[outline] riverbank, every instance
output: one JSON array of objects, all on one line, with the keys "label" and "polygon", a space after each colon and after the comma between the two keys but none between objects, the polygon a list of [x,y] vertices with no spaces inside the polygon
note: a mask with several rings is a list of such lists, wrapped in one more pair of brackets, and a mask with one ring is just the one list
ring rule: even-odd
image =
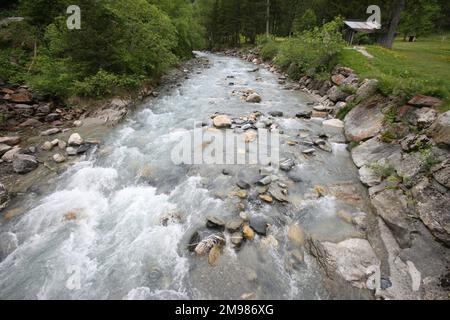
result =
[{"label": "riverbank", "polygon": [[[376,297],[388,299],[449,299],[448,283],[450,254],[449,250],[450,222],[450,187],[449,183],[450,163],[450,112],[439,114],[440,99],[417,95],[406,104],[396,96],[386,97],[378,93],[378,80],[362,79],[351,69],[343,66],[335,69],[328,80],[319,80],[306,76],[289,89],[303,90],[316,97],[319,102],[310,112],[297,115],[302,118],[321,118],[323,122],[344,128],[354,162],[359,169],[360,180],[368,189],[373,213],[379,218],[375,230],[381,238],[384,258],[381,266],[383,290],[376,292]],[[224,54],[239,57],[280,75],[280,83],[286,78],[273,64],[264,62],[255,51],[245,52],[230,50]],[[352,258],[334,260],[335,271],[348,281],[353,281],[346,268]],[[338,246],[332,250],[335,257],[346,252],[337,250]]]}]

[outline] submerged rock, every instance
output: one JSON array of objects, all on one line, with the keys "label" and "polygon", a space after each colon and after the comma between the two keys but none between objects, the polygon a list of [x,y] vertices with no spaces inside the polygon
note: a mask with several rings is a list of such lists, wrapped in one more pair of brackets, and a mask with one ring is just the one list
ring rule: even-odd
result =
[{"label": "submerged rock", "polygon": [[207,226],[208,228],[217,229],[222,229],[222,231],[225,227],[225,222],[221,219],[217,217],[213,216],[208,216],[207,219]]},{"label": "submerged rock", "polygon": [[262,100],[261,96],[259,94],[255,93],[251,93],[246,99],[246,102],[251,103],[260,103]]},{"label": "submerged rock", "polygon": [[225,228],[232,233],[236,232],[241,229],[242,226],[244,222],[241,218],[237,217],[238,218],[234,218],[226,223]]},{"label": "submerged rock", "polygon": [[256,216],[254,216],[250,218],[250,226],[257,234],[265,236],[267,235],[268,224],[266,219]]},{"label": "submerged rock", "polygon": [[243,228],[243,235],[245,239],[249,240],[253,240],[255,236],[255,234],[252,228],[247,224],[245,224]]},{"label": "submerged rock", "polygon": [[289,226],[288,231],[288,239],[296,246],[304,246],[305,244],[305,234],[302,228],[297,224],[293,224]]},{"label": "submerged rock", "polygon": [[35,157],[30,155],[20,154],[15,154],[13,160],[13,170],[17,173],[21,174],[25,174],[30,172],[34,170],[38,167],[38,163]]}]

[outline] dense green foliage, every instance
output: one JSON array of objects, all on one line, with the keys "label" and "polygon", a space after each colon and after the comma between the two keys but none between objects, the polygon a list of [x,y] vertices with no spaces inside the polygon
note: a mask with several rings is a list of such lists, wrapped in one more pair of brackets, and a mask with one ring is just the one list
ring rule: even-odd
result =
[{"label": "dense green foliage", "polygon": [[269,41],[262,46],[261,53],[263,58],[273,60],[274,63],[293,78],[298,79],[303,75],[307,74],[312,75],[325,72],[329,72],[337,63],[337,57],[345,45],[339,30],[343,22],[341,18],[338,18],[333,21],[326,24],[321,27],[316,27],[312,30],[306,31],[300,34],[296,37],[292,37],[284,41],[279,42]]},{"label": "dense green foliage", "polygon": [[43,94],[61,98],[67,98],[74,95],[89,96],[101,96],[111,94],[118,90],[138,87],[142,81],[161,75],[167,68],[192,55],[192,50],[203,46],[203,29],[196,18],[193,4],[187,0],[102,0],[98,1],[80,0],[76,2],[81,10],[81,30],[68,30],[66,23],[66,9],[72,2],[65,0],[22,0],[15,9],[15,14],[26,17],[25,21],[12,23],[0,29],[0,78],[15,82],[26,82]]}]

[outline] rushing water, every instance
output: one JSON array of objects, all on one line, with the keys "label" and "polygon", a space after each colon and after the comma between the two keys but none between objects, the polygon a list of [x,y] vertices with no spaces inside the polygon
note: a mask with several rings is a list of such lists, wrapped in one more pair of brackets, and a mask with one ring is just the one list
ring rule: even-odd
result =
[{"label": "rushing water", "polygon": [[[38,197],[30,197],[20,205],[28,209],[26,213],[0,226],[1,246],[9,248],[9,253],[0,263],[0,299],[239,299],[243,294],[254,293],[259,299],[319,299],[336,298],[327,289],[313,258],[305,253],[305,262],[294,268],[290,260],[292,249],[287,238],[288,224],[299,223],[318,239],[337,241],[358,234],[354,228],[337,217],[339,209],[357,212],[356,208],[330,195],[319,199],[307,196],[316,185],[354,183],[359,188],[356,170],[342,141],[342,131],[323,128],[320,122],[296,119],[295,114],[307,108],[308,97],[299,91],[282,90],[276,75],[264,70],[249,72],[255,66],[238,59],[208,54],[212,67],[192,75],[178,87],[143,105],[121,125],[110,132],[101,150],[73,167],[57,179],[55,185]],[[302,179],[294,184],[284,173],[279,173],[281,180],[289,185],[290,205],[268,205],[253,201],[246,202],[246,211],[254,215],[264,215],[272,224],[270,233],[278,240],[278,245],[265,245],[260,236],[236,250],[227,244],[216,267],[211,267],[205,257],[196,257],[185,248],[195,229],[205,225],[205,216],[212,214],[227,219],[237,216],[236,199],[227,195],[236,188],[236,177],[255,178],[258,166],[228,166],[231,175],[222,175],[225,166],[174,165],[170,157],[172,148],[194,125],[194,121],[210,121],[210,115],[216,112],[226,113],[236,117],[247,115],[256,110],[266,114],[270,111],[284,111],[284,117],[276,120],[283,131],[281,153],[297,160],[298,164],[289,174]],[[302,157],[302,147],[283,144],[290,139],[313,138],[325,132],[332,136],[333,153],[318,151],[314,158]],[[262,94],[262,104],[247,104],[231,91],[252,88]],[[176,212],[182,219],[162,224],[161,218]],[[66,219],[68,212],[76,216],[75,220]]]}]

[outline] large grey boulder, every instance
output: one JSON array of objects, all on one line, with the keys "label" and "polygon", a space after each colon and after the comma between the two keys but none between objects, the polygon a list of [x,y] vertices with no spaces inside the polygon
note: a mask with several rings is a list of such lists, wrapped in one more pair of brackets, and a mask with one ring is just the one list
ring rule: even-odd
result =
[{"label": "large grey boulder", "polygon": [[393,155],[401,152],[401,147],[397,144],[388,144],[383,142],[378,139],[378,136],[371,139],[352,149],[351,153],[354,162],[357,166],[359,168],[366,165],[370,165],[382,159],[391,157]]},{"label": "large grey boulder", "polygon": [[332,270],[351,283],[355,287],[363,289],[372,289],[367,281],[374,268],[380,267],[380,262],[369,242],[364,239],[358,239],[349,239],[338,243],[324,242],[322,244],[324,249],[328,256],[328,262],[330,265]]},{"label": "large grey boulder", "polygon": [[383,126],[384,119],[384,115],[382,112],[382,105],[378,104],[372,105],[360,104],[349,112],[345,118],[345,135],[350,141],[354,141],[358,142],[366,140],[375,136],[379,134]]},{"label": "large grey boulder", "polygon": [[416,208],[420,218],[436,238],[450,246],[450,192],[435,185],[427,178],[424,178],[421,182],[412,189],[412,193],[416,202]]},{"label": "large grey boulder", "polygon": [[343,91],[338,87],[336,86],[334,86],[328,90],[327,95],[331,101],[336,102],[341,101],[345,101],[347,97],[348,97],[351,95]]},{"label": "large grey boulder", "polygon": [[22,154],[18,153],[14,155],[13,160],[13,169],[16,173],[23,174],[28,173],[34,170],[38,167],[38,163],[35,157],[30,155]]},{"label": "large grey boulder", "polygon": [[372,203],[376,210],[376,213],[384,220],[391,230],[400,246],[400,247],[410,247],[410,237],[411,225],[408,217],[407,216],[409,210],[408,207],[408,199],[401,190],[397,190],[387,189],[375,195],[372,199]]},{"label": "large grey boulder", "polygon": [[429,136],[431,136],[436,143],[442,145],[450,146],[450,111],[447,111],[447,112],[440,115],[436,121],[430,128],[428,132]]},{"label": "large grey boulder", "polygon": [[374,79],[365,79],[362,84],[358,89],[355,96],[361,100],[364,100],[376,94],[378,87],[378,80]]}]

